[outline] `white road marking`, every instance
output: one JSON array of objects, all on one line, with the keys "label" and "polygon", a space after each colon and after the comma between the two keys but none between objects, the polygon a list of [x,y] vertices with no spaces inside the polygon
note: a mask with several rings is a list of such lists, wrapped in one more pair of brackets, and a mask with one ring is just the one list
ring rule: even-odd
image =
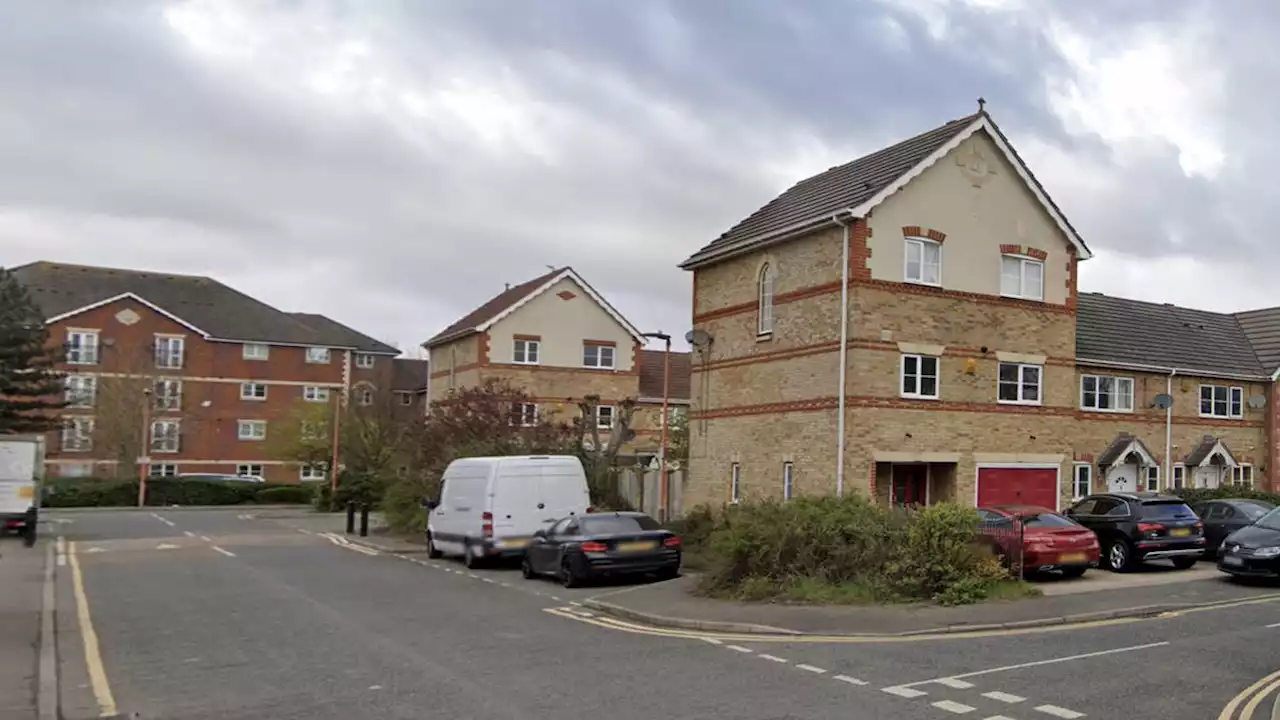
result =
[{"label": "white road marking", "polygon": [[998,716],[992,716],[985,719],[986,720],[1013,720],[1015,719],[1000,715]]},{"label": "white road marking", "polygon": [[913,698],[927,695],[927,692],[918,690],[904,686],[882,687],[882,692],[906,698]]},{"label": "white road marking", "polygon": [[179,546],[167,543],[162,543],[156,546],[156,550],[166,550],[177,549]]},{"label": "white road marking", "polygon": [[201,537],[200,535],[200,539],[206,542],[212,542],[210,538],[207,536],[202,535]]},{"label": "white road marking", "polygon": [[105,552],[107,551],[103,548],[95,546],[87,548],[86,553],[94,554],[97,553]]},{"label": "white road marking", "polygon": [[188,537],[192,537],[192,538],[196,537],[195,533],[194,533],[190,531],[184,531],[184,534]]},{"label": "white road marking", "polygon": [[989,691],[991,692],[982,693],[983,696],[994,700],[1011,704],[1023,702],[1027,699],[1021,696],[1011,694],[998,691]]},{"label": "white road marking", "polygon": [[752,653],[753,651],[751,649],[737,645],[725,645],[726,648],[736,652],[745,653]]},{"label": "white road marking", "polygon": [[780,663],[785,663],[789,662],[787,659],[772,655],[768,654],[760,654],[756,656],[769,661]]},{"label": "white road marking", "polygon": [[474,579],[478,579],[481,577],[474,573],[467,573],[467,576]]},{"label": "white road marking", "polygon": [[312,531],[306,529],[298,528],[297,527],[298,532],[308,535],[313,535],[316,534]]},{"label": "white road marking", "polygon": [[1267,625],[1264,627],[1269,628],[1276,628],[1280,627],[1280,623],[1275,623],[1273,624]]},{"label": "white road marking", "polygon": [[65,566],[67,563],[66,554],[66,541],[64,537],[58,536],[56,540],[56,566]]},{"label": "white road marking", "polygon": [[806,664],[798,664],[794,667],[803,670],[817,674],[824,674],[828,671],[822,668]]},{"label": "white road marking", "polygon": [[975,686],[971,683],[965,681],[952,678],[944,678],[936,681],[937,683],[953,689],[969,689]]},{"label": "white road marking", "polygon": [[383,689],[383,686],[379,685],[371,685],[370,687],[369,685],[369,690],[379,690]]},{"label": "white road marking", "polygon": [[549,597],[554,600],[558,602],[560,602],[561,600],[562,599],[554,595],[550,595]]},{"label": "white road marking", "polygon": [[500,582],[502,583],[499,583],[501,587],[508,588],[513,587],[508,583],[504,582]]},{"label": "white road marking", "polygon": [[833,676],[833,679],[850,684],[860,686],[865,686],[869,682],[841,674]]},{"label": "white road marking", "polygon": [[575,606],[581,606],[580,602],[573,601],[569,601],[569,604]]},{"label": "white road marking", "polygon": [[975,711],[974,707],[948,700],[937,701],[932,703],[933,706],[946,711],[957,714],[963,714]]},{"label": "white road marking", "polygon": [[67,562],[66,554],[58,554],[56,557],[56,565],[60,567],[66,566]]},{"label": "white road marking", "polygon": [[212,549],[226,556],[231,557],[235,557],[235,554],[220,547],[216,545],[211,545]]},{"label": "white road marking", "polygon": [[1084,713],[1081,713],[1053,705],[1042,705],[1034,708],[1037,711],[1067,720],[1074,720],[1078,718],[1084,717]]},{"label": "white road marking", "polygon": [[163,517],[158,514],[153,512],[154,513],[150,513],[152,517],[171,527],[175,527],[175,523]]},{"label": "white road marking", "polygon": [[[494,580],[486,577],[487,578],[481,578],[483,582],[489,583],[492,584],[494,583]],[[554,598],[557,599],[558,601],[558,598]]]},{"label": "white road marking", "polygon": [[710,644],[717,645],[722,645],[724,641],[714,638],[703,638],[701,639]]},{"label": "white road marking", "polygon": [[936,679],[921,681],[904,685],[899,687],[911,687],[938,682],[943,679],[955,680],[1027,668],[1054,664],[1076,660],[1160,647],[1169,645],[1170,641],[1164,641],[1135,646],[1126,647],[1043,660],[1004,666]]}]

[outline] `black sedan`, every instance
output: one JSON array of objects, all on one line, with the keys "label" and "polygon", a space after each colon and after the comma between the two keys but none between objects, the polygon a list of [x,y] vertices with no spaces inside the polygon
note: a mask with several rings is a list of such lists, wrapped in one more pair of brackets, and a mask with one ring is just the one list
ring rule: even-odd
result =
[{"label": "black sedan", "polygon": [[1220,546],[1227,536],[1236,531],[1253,523],[1276,506],[1265,501],[1252,499],[1216,499],[1204,501],[1193,506],[1193,511],[1200,517],[1204,524],[1205,546],[1205,559],[1216,559]]},{"label": "black sedan", "polygon": [[1237,530],[1224,540],[1218,562],[1218,569],[1234,576],[1275,578],[1280,577],[1280,508],[1272,510],[1249,526]]},{"label": "black sedan", "polygon": [[559,520],[547,529],[537,531],[525,552],[521,570],[527,579],[552,574],[566,587],[575,587],[590,579],[608,576],[652,573],[664,578],[675,578],[678,574],[681,561],[681,540],[677,535],[661,528],[658,522],[646,514],[635,512],[612,512],[569,517]]}]

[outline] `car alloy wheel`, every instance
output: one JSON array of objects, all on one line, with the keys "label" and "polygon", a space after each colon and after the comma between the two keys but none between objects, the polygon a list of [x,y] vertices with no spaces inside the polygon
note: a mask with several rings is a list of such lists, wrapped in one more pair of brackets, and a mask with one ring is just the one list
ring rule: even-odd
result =
[{"label": "car alloy wheel", "polygon": [[1114,571],[1121,572],[1129,568],[1129,549],[1124,541],[1118,540],[1113,543],[1108,554],[1108,560],[1110,568]]},{"label": "car alloy wheel", "polygon": [[571,588],[576,587],[581,583],[578,577],[575,573],[569,557],[562,558],[560,578],[562,585],[566,588]]},{"label": "car alloy wheel", "polygon": [[525,579],[534,579],[537,575],[533,568],[530,560],[527,554],[523,558],[521,565],[522,574]]}]

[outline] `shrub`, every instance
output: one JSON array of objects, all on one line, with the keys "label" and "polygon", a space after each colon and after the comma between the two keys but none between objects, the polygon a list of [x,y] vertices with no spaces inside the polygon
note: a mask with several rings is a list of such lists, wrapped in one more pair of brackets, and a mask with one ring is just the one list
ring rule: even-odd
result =
[{"label": "shrub", "polygon": [[261,504],[307,504],[311,502],[313,494],[312,488],[304,485],[281,485],[266,487],[258,491],[254,496],[254,502]]},{"label": "shrub", "polygon": [[1189,505],[1213,499],[1244,498],[1262,500],[1280,507],[1280,494],[1273,493],[1237,486],[1225,486],[1217,488],[1187,488],[1171,490],[1169,492],[1180,497]]},{"label": "shrub", "polygon": [[977,515],[973,509],[944,504],[916,510],[877,506],[859,494],[846,497],[799,498],[785,503],[770,501],[745,503],[728,507],[716,515],[698,509],[692,528],[704,523],[713,525],[705,544],[708,569],[699,586],[702,593],[745,599],[780,597],[870,599],[881,601],[930,600],[950,604],[972,602],[986,597],[997,585],[1010,578],[1002,567],[976,548]]},{"label": "shrub", "polygon": [[[146,502],[148,506],[240,505],[258,502],[267,503],[306,503],[312,490],[302,485],[200,480],[182,480],[171,478],[154,478],[148,480]],[[136,505],[139,485],[137,480],[59,479],[45,486],[43,503],[44,507],[126,507]]]}]

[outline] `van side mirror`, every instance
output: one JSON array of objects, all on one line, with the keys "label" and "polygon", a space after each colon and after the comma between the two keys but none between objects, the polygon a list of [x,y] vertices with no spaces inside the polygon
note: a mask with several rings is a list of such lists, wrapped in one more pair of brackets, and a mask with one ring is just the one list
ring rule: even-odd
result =
[{"label": "van side mirror", "polygon": [[435,500],[431,499],[425,499],[421,502],[423,507],[428,510],[434,510],[439,506],[439,502]]},{"label": "van side mirror", "polygon": [[542,529],[537,529],[533,534],[534,538],[544,539],[548,536],[546,530]]}]

